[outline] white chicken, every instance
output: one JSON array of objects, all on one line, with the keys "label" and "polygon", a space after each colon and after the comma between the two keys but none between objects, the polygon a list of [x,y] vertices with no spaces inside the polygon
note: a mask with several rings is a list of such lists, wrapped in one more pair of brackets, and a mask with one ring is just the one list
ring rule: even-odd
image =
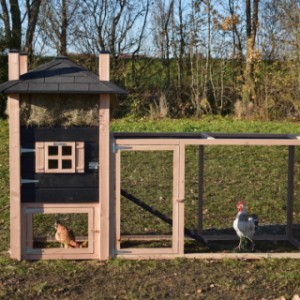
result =
[{"label": "white chicken", "polygon": [[254,214],[249,216],[247,213],[246,203],[243,201],[237,203],[237,207],[238,211],[237,215],[233,223],[233,227],[235,230],[240,239],[239,246],[238,244],[237,248],[240,252],[242,243],[243,238],[244,238],[248,239],[251,243],[251,250],[254,251],[255,245],[253,239],[256,229],[258,225],[258,219],[257,215]]}]

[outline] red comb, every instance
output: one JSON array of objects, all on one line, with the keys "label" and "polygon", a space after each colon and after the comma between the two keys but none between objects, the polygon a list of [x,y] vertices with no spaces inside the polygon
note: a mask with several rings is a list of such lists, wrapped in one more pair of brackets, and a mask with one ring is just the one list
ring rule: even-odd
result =
[{"label": "red comb", "polygon": [[242,211],[244,206],[246,205],[246,202],[244,201],[240,201],[236,204],[238,205],[236,206],[239,211]]}]

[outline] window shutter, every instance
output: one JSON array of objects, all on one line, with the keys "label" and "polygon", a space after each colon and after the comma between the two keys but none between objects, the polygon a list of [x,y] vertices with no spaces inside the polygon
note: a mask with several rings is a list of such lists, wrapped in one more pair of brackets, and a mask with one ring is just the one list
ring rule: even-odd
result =
[{"label": "window shutter", "polygon": [[45,171],[45,157],[44,142],[36,142],[35,145],[35,157],[36,161],[35,165],[36,169],[36,173],[44,173]]},{"label": "window shutter", "polygon": [[85,166],[84,155],[84,142],[76,142],[76,160],[75,158],[76,164],[76,172],[79,173],[84,173]]}]

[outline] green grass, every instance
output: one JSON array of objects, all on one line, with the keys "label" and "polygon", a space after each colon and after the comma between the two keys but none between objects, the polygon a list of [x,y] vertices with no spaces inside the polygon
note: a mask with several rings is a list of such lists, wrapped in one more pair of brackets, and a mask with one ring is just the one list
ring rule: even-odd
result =
[{"label": "green grass", "polygon": [[[219,261],[177,259],[169,261],[125,261],[119,259],[103,263],[96,261],[57,261],[17,262],[10,259],[7,253],[9,247],[8,152],[8,127],[6,121],[0,121],[0,284],[0,299],[174,299],[276,299],[282,297],[289,300],[296,294],[300,294],[299,274],[300,260],[283,260],[265,259],[258,261],[240,261],[227,259]],[[205,151],[204,214],[204,228],[213,231],[230,227],[235,214],[235,201],[240,200],[247,200],[250,211],[258,212],[261,222],[266,224],[273,223],[280,224],[285,221],[286,177],[287,150],[281,147],[255,147],[255,151],[247,147],[208,147]],[[300,125],[284,122],[250,122],[216,118],[206,118],[202,120],[118,120],[112,122],[111,131],[178,132],[254,132],[289,133],[300,134]],[[155,199],[155,206],[167,215],[171,215],[169,202],[170,194],[171,159],[169,155],[162,156],[155,154],[146,157],[138,157],[139,153],[124,158],[123,171],[124,177],[122,184],[135,190],[138,196],[151,203],[151,198]],[[197,157],[197,149],[190,146],[187,150],[186,169],[186,226],[193,228],[196,226],[197,172],[195,165]],[[126,232],[148,232],[153,230],[160,234],[167,232],[171,228],[144,213],[139,217],[136,213],[137,207],[127,204],[122,206],[125,218],[122,230]],[[295,221],[299,223],[300,211],[297,199],[299,184],[299,155],[297,151],[296,160],[295,198],[296,202]],[[291,251],[282,244],[275,245],[271,243],[266,246],[258,242],[258,247],[267,247],[267,251]],[[231,251],[231,245],[224,245],[225,251]],[[145,188],[152,197],[146,197]],[[153,167],[154,160],[160,162]],[[222,213],[222,218],[215,217]],[[130,221],[130,216],[136,218]]]},{"label": "green grass", "polygon": [[[260,225],[258,234],[270,233],[277,234],[285,234],[287,193],[287,181],[288,151],[287,147],[277,146],[206,146],[204,152],[204,162],[203,227],[206,233],[215,234],[234,233],[232,229],[232,222],[236,213],[236,203],[242,200],[247,202],[249,212],[258,214]],[[121,157],[121,187],[161,212],[165,214],[168,218],[172,218],[172,186],[166,184],[172,181],[172,153],[167,151],[146,152],[132,151],[123,151]],[[238,121],[226,118],[206,118],[202,120],[145,120],[141,122],[135,122],[129,119],[114,121],[112,127],[112,131],[150,131],[157,132],[161,131],[180,132],[237,132],[284,133],[299,134],[299,124],[272,122],[274,123]],[[122,197],[121,206],[121,233],[126,234],[167,234],[171,232],[170,226],[164,223]],[[186,150],[185,205],[185,226],[193,230],[197,230],[198,202],[198,146],[188,146]],[[294,221],[299,224],[300,213],[299,191],[299,151],[296,151]],[[287,251],[287,247],[278,247],[274,243],[272,250],[269,243],[261,244],[256,249],[261,252],[278,251]],[[186,251],[191,252],[187,242]],[[296,251],[293,247],[289,251]]]}]

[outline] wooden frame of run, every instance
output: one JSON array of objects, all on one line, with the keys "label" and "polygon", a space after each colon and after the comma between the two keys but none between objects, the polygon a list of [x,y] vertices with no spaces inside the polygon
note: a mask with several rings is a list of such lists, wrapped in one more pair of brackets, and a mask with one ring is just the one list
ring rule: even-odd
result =
[{"label": "wooden frame of run", "polygon": [[[179,226],[184,223],[184,204],[181,200],[182,192],[182,177],[181,177],[184,159],[180,160],[180,145],[146,145],[148,146],[140,145],[130,145],[132,146],[119,149],[116,153],[116,188],[115,192],[116,212],[116,228],[115,232],[116,236],[116,255],[125,254],[170,254],[183,253],[184,250],[183,245],[180,241],[184,240],[184,232],[183,230],[184,226]],[[172,227],[172,247],[166,248],[121,248],[121,238],[122,238],[120,229],[121,227],[121,183],[121,172],[120,168],[121,164],[121,151],[141,151],[145,152],[162,151],[169,151],[173,152],[173,168],[172,172],[173,176],[172,201],[172,216],[173,220],[180,218],[179,223],[173,222]]]},{"label": "wooden frame of run", "polygon": [[[300,243],[292,237],[292,231],[293,223],[294,163],[295,147],[300,145],[300,140],[298,136],[292,135],[285,135],[280,137],[269,135],[260,135],[254,136],[243,134],[241,138],[237,135],[232,137],[228,136],[215,138],[208,134],[198,134],[197,139],[190,135],[184,136],[184,134],[147,134],[143,133],[139,134],[127,134],[117,133],[114,137],[115,141],[116,157],[116,193],[117,197],[116,202],[116,214],[117,223],[115,225],[118,231],[120,224],[118,223],[119,217],[120,204],[118,196],[120,178],[120,153],[119,149],[149,149],[175,147],[180,147],[180,153],[177,163],[174,159],[174,167],[180,169],[179,191],[181,207],[173,216],[173,221],[178,228],[178,232],[183,233],[184,223],[184,174],[185,146],[190,145],[199,145],[199,198],[198,209],[202,212],[203,206],[202,198],[203,186],[203,172],[201,169],[204,159],[203,153],[205,145],[213,145],[220,146],[224,145],[257,146],[288,146],[288,175],[287,216],[287,226],[286,235],[271,235],[265,234],[258,239],[263,240],[287,240],[296,247],[300,249]],[[178,242],[179,247],[172,253],[157,253],[156,249],[150,249],[143,251],[121,252],[117,246],[116,256],[128,259],[171,259],[177,257],[213,259],[231,258],[244,259],[256,259],[272,257],[277,258],[296,258],[300,259],[300,253],[204,253],[184,254],[184,234],[172,238]],[[202,232],[202,213],[198,217],[198,231]],[[227,236],[217,237],[217,239],[229,240],[238,239],[234,236]],[[203,238],[206,240],[217,240],[212,236]],[[117,231],[116,239],[118,243],[121,234]]]},{"label": "wooden frame of run", "polygon": [[[99,206],[97,203],[93,204],[42,204],[31,203],[27,204],[22,204],[22,246],[23,252],[22,257],[29,260],[46,259],[95,259],[99,258],[99,227],[96,226],[99,224]],[[88,248],[33,248],[33,214],[87,214],[88,216]],[[53,235],[55,231],[53,224]]]}]

